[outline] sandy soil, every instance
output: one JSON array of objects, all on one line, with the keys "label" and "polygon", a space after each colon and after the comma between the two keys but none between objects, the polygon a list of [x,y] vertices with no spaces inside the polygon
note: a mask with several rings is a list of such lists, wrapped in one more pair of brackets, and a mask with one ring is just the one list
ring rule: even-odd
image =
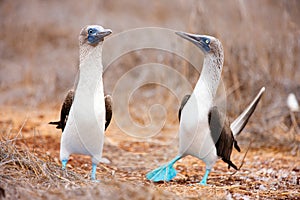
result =
[{"label": "sandy soil", "polygon": [[[110,160],[111,164],[99,164],[96,174],[101,183],[90,183],[89,176],[91,166],[89,157],[77,155],[72,155],[68,166],[67,174],[60,171],[59,150],[61,132],[46,123],[58,117],[58,110],[42,108],[38,110],[21,109],[12,107],[1,107],[0,129],[2,135],[1,142],[11,138],[17,139],[15,145],[18,151],[29,152],[52,167],[53,173],[59,173],[57,183],[35,185],[35,181],[44,175],[33,178],[26,173],[31,169],[18,168],[17,162],[4,164],[3,154],[0,163],[0,187],[4,189],[5,195],[8,199],[20,198],[25,199],[35,196],[37,198],[76,198],[102,197],[116,199],[164,199],[168,198],[179,199],[266,199],[274,198],[283,199],[300,199],[300,163],[299,150],[291,145],[272,145],[258,141],[258,136],[245,131],[239,140],[242,153],[234,151],[232,157],[233,162],[240,165],[246,150],[249,145],[250,138],[254,139],[251,145],[242,167],[239,171],[228,169],[225,163],[218,161],[208,179],[208,186],[204,187],[198,184],[204,173],[204,162],[192,157],[187,157],[177,162],[176,167],[178,174],[175,179],[168,183],[151,183],[145,179],[145,173],[166,162],[176,155],[177,148],[176,141],[176,124],[171,128],[165,129],[154,138],[143,140],[133,138],[122,133],[113,122],[107,131],[103,155]],[[17,181],[21,178],[8,173],[12,166],[24,172],[23,182]],[[75,180],[73,172],[80,178]],[[1,154],[5,153],[3,148]],[[172,145],[168,145],[171,141]]]}]

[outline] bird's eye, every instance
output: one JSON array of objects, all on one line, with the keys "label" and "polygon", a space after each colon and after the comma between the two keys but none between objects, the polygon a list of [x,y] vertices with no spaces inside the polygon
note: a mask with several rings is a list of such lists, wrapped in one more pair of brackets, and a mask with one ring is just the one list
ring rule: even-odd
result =
[{"label": "bird's eye", "polygon": [[207,38],[205,41],[206,44],[209,44],[209,40]]},{"label": "bird's eye", "polygon": [[91,30],[90,28],[88,31],[89,34],[92,34],[93,32],[92,28]]}]

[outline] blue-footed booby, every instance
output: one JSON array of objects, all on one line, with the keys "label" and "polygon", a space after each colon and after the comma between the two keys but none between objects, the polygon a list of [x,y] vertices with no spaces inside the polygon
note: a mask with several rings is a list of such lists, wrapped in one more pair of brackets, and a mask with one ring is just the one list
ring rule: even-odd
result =
[{"label": "blue-footed booby", "polygon": [[206,165],[206,171],[200,183],[202,185],[206,185],[208,176],[217,159],[220,158],[230,166],[236,169],[238,168],[231,162],[230,157],[233,146],[239,151],[241,151],[234,137],[240,133],[245,126],[255,109],[265,89],[264,86],[260,91],[256,97],[239,117],[231,124],[229,122],[213,103],[219,83],[223,66],[224,59],[223,48],[221,42],[217,38],[210,36],[193,34],[181,32],[176,32],[176,34],[191,42],[201,49],[204,54],[204,60],[201,74],[192,94],[184,97],[179,110],[178,115],[180,121],[179,132],[179,151],[176,157],[166,164],[146,174],[146,178],[154,182],[163,181],[171,181],[176,175],[176,171],[173,166],[176,161],[188,155],[191,155],[204,161]]},{"label": "blue-footed booby", "polygon": [[113,32],[109,29],[104,29],[103,27],[96,25],[89,25],[82,29],[79,36],[79,51],[80,55],[79,78],[71,108],[70,109],[67,121],[61,137],[60,154],[60,159],[62,163],[62,168],[65,170],[70,154],[79,154],[90,155],[92,159],[92,166],[91,179],[96,180],[96,168],[102,157],[102,153],[104,140],[105,118],[105,108],[103,82],[102,73],[103,75],[102,54],[102,45],[105,37]]}]

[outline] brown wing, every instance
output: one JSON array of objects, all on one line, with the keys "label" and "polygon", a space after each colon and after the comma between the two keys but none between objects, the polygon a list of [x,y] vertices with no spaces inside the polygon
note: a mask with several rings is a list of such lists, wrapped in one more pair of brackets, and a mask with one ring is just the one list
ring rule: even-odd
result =
[{"label": "brown wing", "polygon": [[182,100],[181,105],[178,112],[178,119],[180,122],[181,116],[181,114],[182,110],[189,99],[191,95],[185,95]]},{"label": "brown wing", "polygon": [[110,95],[106,95],[105,97],[105,101],[106,115],[105,130],[106,130],[109,125],[111,121],[112,115],[112,97]]},{"label": "brown wing", "polygon": [[233,146],[239,151],[241,150],[240,149],[232,133],[230,128],[230,124],[223,114],[219,112],[218,108],[215,106],[213,107],[212,107],[208,116],[211,133],[211,135],[215,143],[215,144],[217,151],[217,155],[221,157],[223,161],[227,163],[228,164],[228,168],[232,167],[237,170],[236,164],[235,166],[230,159],[230,158],[232,151]]},{"label": "brown wing", "polygon": [[57,129],[61,129],[63,133],[65,127],[70,110],[73,102],[74,96],[74,91],[72,90],[70,90],[65,98],[65,99],[61,108],[60,119],[60,121],[53,122],[49,122],[49,124],[56,125],[57,125],[56,127]]}]

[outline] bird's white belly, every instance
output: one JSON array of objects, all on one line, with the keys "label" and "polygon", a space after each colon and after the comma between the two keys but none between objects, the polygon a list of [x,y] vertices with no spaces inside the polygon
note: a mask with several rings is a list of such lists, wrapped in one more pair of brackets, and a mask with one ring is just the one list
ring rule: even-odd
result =
[{"label": "bird's white belly", "polygon": [[196,102],[196,98],[192,95],[182,111],[180,126],[179,131],[179,154],[184,155],[191,155],[203,160],[210,154],[216,155],[216,150],[214,142],[211,136],[210,131],[208,120],[208,115],[209,109],[206,105],[202,106],[202,105]]},{"label": "bird's white belly", "polygon": [[90,155],[93,159],[93,163],[97,163],[101,159],[104,139],[105,108],[103,96],[101,99],[100,95],[88,97],[83,94],[77,93],[70,111],[69,117],[64,131],[61,140],[61,157],[68,156],[73,153]]}]

